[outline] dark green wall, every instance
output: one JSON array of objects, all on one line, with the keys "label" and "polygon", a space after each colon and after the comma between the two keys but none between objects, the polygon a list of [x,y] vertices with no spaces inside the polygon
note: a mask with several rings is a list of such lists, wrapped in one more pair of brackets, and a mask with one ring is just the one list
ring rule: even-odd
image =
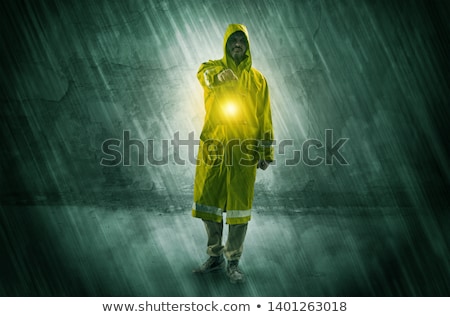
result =
[{"label": "dark green wall", "polygon": [[[68,201],[90,201],[90,197],[129,190],[130,194],[181,195],[190,199],[194,172],[194,164],[178,165],[174,157],[189,158],[185,147],[179,153],[171,146],[165,156],[170,164],[162,166],[137,166],[138,158],[133,147],[130,166],[101,167],[102,142],[111,138],[121,138],[124,130],[129,130],[132,139],[155,139],[155,148],[161,149],[162,139],[172,140],[176,132],[185,140],[192,131],[198,139],[204,115],[201,89],[195,77],[200,62],[222,57],[222,36],[228,23],[245,23],[249,28],[254,64],[267,78],[271,90],[274,124],[277,141],[291,139],[294,143],[283,152],[277,147],[277,166],[257,178],[257,191],[298,198],[308,189],[309,204],[342,205],[413,205],[434,202],[444,197],[449,182],[447,128],[449,116],[448,75],[448,4],[444,1],[262,1],[257,3],[240,1],[132,1],[121,2],[101,1],[12,1],[2,4],[1,34],[2,46],[1,92],[2,146],[1,156],[2,198],[9,202],[48,202],[60,199]],[[349,138],[340,151],[349,164],[308,166],[301,162],[294,166],[285,166],[305,140],[313,138],[325,142],[325,129],[332,129],[335,141],[340,138]],[[163,156],[158,149],[156,157]]]}]

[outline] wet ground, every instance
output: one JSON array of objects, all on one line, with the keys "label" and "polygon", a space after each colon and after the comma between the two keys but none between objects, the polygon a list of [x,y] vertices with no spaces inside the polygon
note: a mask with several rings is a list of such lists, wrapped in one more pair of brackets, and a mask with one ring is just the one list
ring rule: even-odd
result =
[{"label": "wet ground", "polygon": [[159,202],[152,207],[121,204],[111,204],[107,206],[69,205],[2,206],[1,216],[3,245],[7,255],[1,259],[2,281],[0,285],[0,294],[10,296],[450,296],[449,231],[449,221],[444,212],[434,213],[414,208],[375,207],[371,208],[349,207],[345,208],[321,207],[286,209],[279,205],[256,206],[250,223],[241,265],[247,276],[247,284],[231,285],[223,272],[200,276],[192,274],[191,270],[205,260],[205,233],[201,221],[190,216],[188,203],[163,205]]}]

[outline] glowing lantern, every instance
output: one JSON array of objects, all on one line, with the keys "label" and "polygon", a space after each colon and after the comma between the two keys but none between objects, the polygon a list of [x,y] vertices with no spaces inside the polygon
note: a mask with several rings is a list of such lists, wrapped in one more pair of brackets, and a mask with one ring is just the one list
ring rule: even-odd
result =
[{"label": "glowing lantern", "polygon": [[237,112],[238,108],[237,107],[234,103],[230,102],[223,107],[224,113],[228,116],[234,116]]}]

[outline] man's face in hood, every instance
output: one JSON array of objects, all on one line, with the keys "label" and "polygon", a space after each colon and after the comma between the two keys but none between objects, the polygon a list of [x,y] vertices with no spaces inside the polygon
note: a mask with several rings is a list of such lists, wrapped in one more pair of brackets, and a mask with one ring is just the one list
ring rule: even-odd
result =
[{"label": "man's face in hood", "polygon": [[237,65],[238,64],[245,58],[245,53],[247,49],[248,44],[247,43],[247,39],[245,35],[242,31],[239,31],[234,33],[228,38],[226,46],[227,52],[233,59]]}]

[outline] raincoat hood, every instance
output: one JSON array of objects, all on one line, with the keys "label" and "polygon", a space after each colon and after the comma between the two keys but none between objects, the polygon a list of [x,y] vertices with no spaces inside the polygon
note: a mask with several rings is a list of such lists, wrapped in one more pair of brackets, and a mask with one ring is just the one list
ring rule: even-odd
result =
[{"label": "raincoat hood", "polygon": [[[237,69],[241,70],[243,69],[250,70],[252,63],[249,38],[248,31],[245,25],[241,24],[230,24],[226,30],[224,37],[223,45],[224,51],[223,63],[232,69],[237,70]],[[246,57],[237,67],[232,57],[228,54],[227,49],[227,42],[230,36],[234,33],[240,31],[241,31],[245,34],[247,41],[247,49],[245,53]]]}]

